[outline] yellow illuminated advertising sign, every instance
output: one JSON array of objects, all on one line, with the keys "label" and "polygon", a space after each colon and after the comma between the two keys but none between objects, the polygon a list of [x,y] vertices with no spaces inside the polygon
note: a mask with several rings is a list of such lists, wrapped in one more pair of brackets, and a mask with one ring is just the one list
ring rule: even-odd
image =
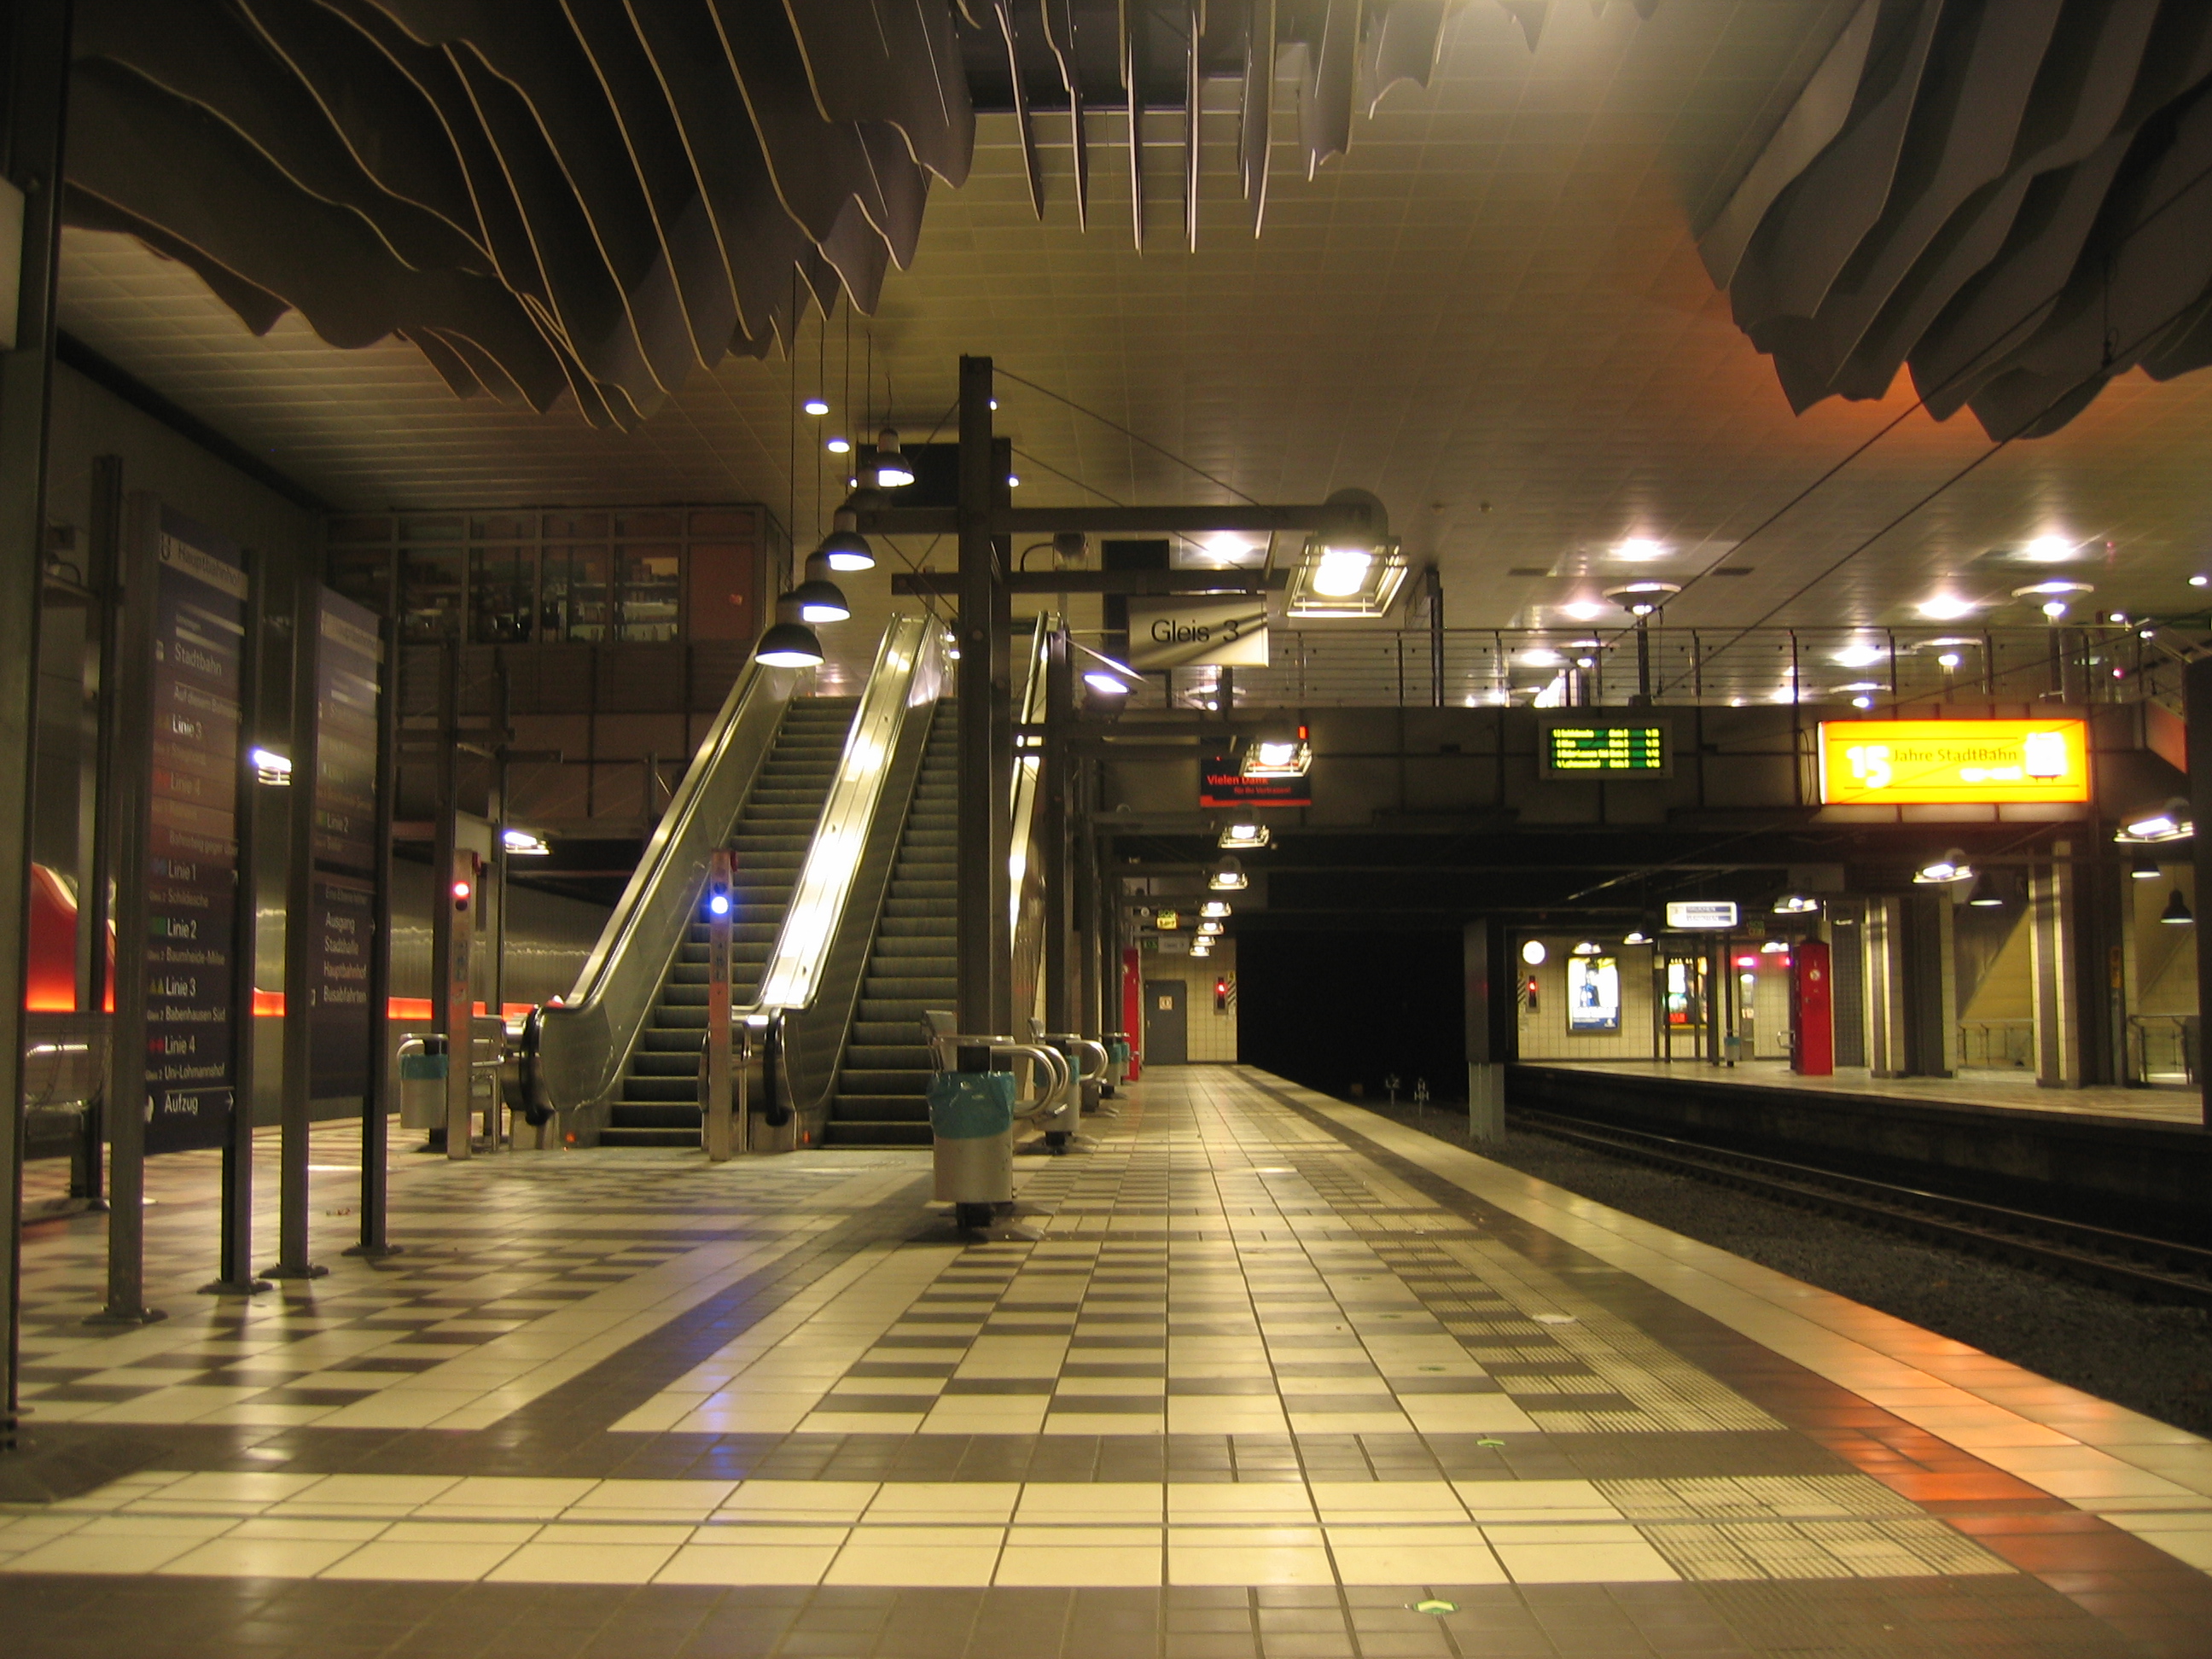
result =
[{"label": "yellow illuminated advertising sign", "polygon": [[1821,723],[1818,731],[1820,799],[1824,804],[2007,804],[2033,802],[2080,803],[2090,799],[2086,724],[2075,720],[1834,720]]}]

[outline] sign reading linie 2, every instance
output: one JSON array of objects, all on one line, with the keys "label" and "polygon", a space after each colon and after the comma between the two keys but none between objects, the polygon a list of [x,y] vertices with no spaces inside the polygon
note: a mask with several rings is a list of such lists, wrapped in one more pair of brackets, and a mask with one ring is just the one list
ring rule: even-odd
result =
[{"label": "sign reading linie 2", "polygon": [[2086,724],[2075,720],[1934,720],[1881,721],[1857,720],[1822,722],[1818,732],[1820,799],[1828,805],[2081,803],[2090,799]]},{"label": "sign reading linie 2", "polygon": [[1261,595],[1213,599],[1196,598],[1155,601],[1131,600],[1128,606],[1131,666],[1143,671],[1202,665],[1265,666],[1270,662],[1266,601]]}]

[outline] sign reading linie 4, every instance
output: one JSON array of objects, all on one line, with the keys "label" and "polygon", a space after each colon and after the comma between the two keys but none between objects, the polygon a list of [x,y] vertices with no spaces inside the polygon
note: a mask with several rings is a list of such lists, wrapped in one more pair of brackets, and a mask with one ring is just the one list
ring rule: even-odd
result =
[{"label": "sign reading linie 4", "polygon": [[1820,799],[1824,804],[2008,804],[2029,802],[2081,803],[2090,799],[2086,723],[2071,720],[1829,720],[1818,727]]}]

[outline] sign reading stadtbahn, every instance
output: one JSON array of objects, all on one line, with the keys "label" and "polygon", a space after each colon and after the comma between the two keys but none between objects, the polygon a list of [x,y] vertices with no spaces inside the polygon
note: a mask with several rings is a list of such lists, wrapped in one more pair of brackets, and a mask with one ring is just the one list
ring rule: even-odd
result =
[{"label": "sign reading stadtbahn", "polygon": [[2080,720],[1842,720],[1821,722],[1818,729],[1820,798],[1824,805],[2083,803],[2090,799],[2087,726]]}]

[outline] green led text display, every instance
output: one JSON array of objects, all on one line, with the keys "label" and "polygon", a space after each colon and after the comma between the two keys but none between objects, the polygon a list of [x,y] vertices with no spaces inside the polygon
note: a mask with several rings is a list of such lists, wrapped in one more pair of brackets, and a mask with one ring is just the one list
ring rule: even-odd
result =
[{"label": "green led text display", "polygon": [[1663,726],[1580,726],[1560,725],[1548,727],[1544,732],[1546,769],[1560,774],[1647,774],[1665,772],[1669,766]]}]

